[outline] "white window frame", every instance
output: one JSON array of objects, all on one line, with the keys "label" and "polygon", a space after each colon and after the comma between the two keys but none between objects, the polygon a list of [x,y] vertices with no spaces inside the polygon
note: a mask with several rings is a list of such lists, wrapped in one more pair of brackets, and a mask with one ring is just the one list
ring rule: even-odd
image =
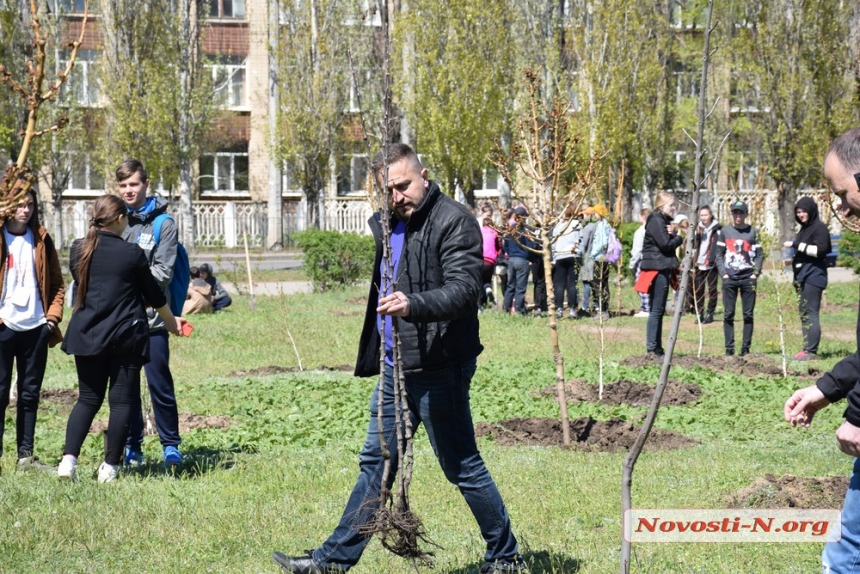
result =
[{"label": "white window frame", "polygon": [[[245,0],[226,0],[231,2],[232,14],[225,14],[225,7],[224,9],[225,0],[211,0],[207,3],[209,8],[207,13],[210,19],[222,20],[244,20],[247,16],[247,6],[248,2]],[[216,14],[212,15],[212,4],[217,2],[218,9]],[[236,6],[237,4],[241,6],[240,10],[242,14],[236,15]]]},{"label": "white window frame", "polygon": [[303,192],[302,187],[297,187],[292,174],[293,170],[290,169],[289,161],[284,161],[282,165],[282,182],[281,193],[283,197],[288,197],[301,196]]},{"label": "white window frame", "polygon": [[[101,52],[96,50],[83,50],[79,49],[76,57],[75,64],[68,79],[61,88],[61,100],[73,99],[80,106],[93,108],[103,106],[101,86],[98,79],[97,66],[97,60]],[[65,71],[70,53],[58,50],[56,54],[57,72]],[[74,82],[80,82],[80,86]]]},{"label": "white window frame", "polygon": [[80,157],[83,157],[83,167],[84,181],[80,182],[75,179],[77,169],[73,167],[70,173],[66,188],[62,193],[63,197],[89,197],[95,195],[102,195],[106,190],[106,179],[105,174],[102,174],[102,182],[101,187],[93,187],[94,171],[97,175],[99,172],[98,168],[94,166],[92,157],[88,154],[72,152],[66,152],[65,155],[69,157],[73,165],[80,165],[81,161]]},{"label": "white window frame", "polygon": [[[213,84],[213,90],[216,95],[216,99],[218,99],[217,94],[223,91],[226,96],[220,104],[225,108],[235,110],[251,111],[247,103],[248,80],[247,67],[247,57],[244,57],[240,63],[233,63],[215,62],[207,63],[205,66],[211,69]],[[233,90],[234,84],[234,76],[240,72],[242,79],[239,97],[236,98]],[[220,88],[218,85],[219,73],[224,73],[224,80]],[[232,57],[228,55],[215,56],[225,60]]]},{"label": "white window frame", "polygon": [[[349,196],[362,195],[366,194],[365,184],[367,179],[370,161],[368,154],[364,153],[354,153],[341,156],[341,162],[338,166],[338,171],[336,175],[336,189],[338,197]],[[340,189],[341,180],[340,177],[340,169],[345,164],[342,162],[348,158],[349,164],[349,189],[345,190]],[[360,181],[356,181],[356,175],[358,171],[362,171],[363,175]],[[364,161],[364,168],[362,169],[358,161]]]},{"label": "white window frame", "polygon": [[[250,194],[250,189],[236,189],[236,159],[243,156],[248,164],[248,175],[249,183],[248,187],[250,187],[250,164],[248,160],[250,154],[246,151],[243,152],[224,151],[200,155],[202,159],[211,157],[213,161],[213,172],[211,176],[207,174],[199,173],[201,196],[219,196],[248,197]],[[229,174],[220,175],[219,158],[229,158]],[[218,188],[217,186],[221,178],[226,178],[229,184],[229,188],[223,189]],[[207,187],[207,181],[211,178],[211,187]]]}]

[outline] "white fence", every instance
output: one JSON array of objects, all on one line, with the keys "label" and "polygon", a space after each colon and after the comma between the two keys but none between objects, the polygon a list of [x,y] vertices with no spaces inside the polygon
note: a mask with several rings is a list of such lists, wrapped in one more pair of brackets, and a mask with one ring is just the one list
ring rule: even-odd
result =
[{"label": "white fence", "polygon": [[[243,246],[243,233],[247,233],[249,246],[260,248],[265,247],[268,228],[268,204],[261,202],[223,201],[198,201],[193,204],[195,223],[195,245],[199,248],[233,248]],[[773,232],[778,224],[776,190],[750,190],[737,192],[711,192],[711,205],[718,220],[725,223],[730,221],[730,204],[738,199],[750,205],[752,220],[757,222],[765,231]],[[364,234],[369,232],[367,221],[373,212],[370,202],[364,197],[340,197],[322,200],[318,205],[320,222],[323,229]],[[88,212],[93,200],[70,200],[64,202],[62,208],[62,244],[68,246],[72,239],[85,236],[89,218]],[[284,229],[282,241],[284,245],[294,245],[292,235],[307,228],[307,202],[303,201],[284,201],[281,215]],[[832,234],[841,233],[841,224],[832,216],[827,193],[823,190],[802,190],[797,197],[810,196],[817,202],[821,219],[828,224]],[[182,235],[184,223],[178,212],[178,206],[172,204],[171,211]],[[51,217],[42,217],[55,239],[59,236],[53,228],[55,224]],[[676,192],[680,200],[688,200],[689,192]],[[485,193],[480,199],[494,201],[498,198]]]},{"label": "white fence", "polygon": [[[199,248],[234,248],[243,246],[243,233],[247,233],[249,247],[261,248],[265,245],[268,228],[268,208],[266,202],[221,201],[198,201],[193,204],[195,224],[195,246]],[[364,198],[338,198],[326,200],[320,204],[322,228],[344,232],[368,233],[367,220],[373,212],[370,205]],[[67,247],[76,238],[84,237],[88,228],[89,212],[94,200],[68,200],[63,202],[61,212],[62,235],[57,231],[55,219],[46,215],[42,215],[42,221],[60,244]],[[305,201],[284,201],[282,210],[283,236],[282,241],[284,245],[294,245],[292,235],[307,228],[307,205]],[[178,205],[172,204],[169,210],[177,224],[180,236],[183,236],[184,222],[179,213]]]}]

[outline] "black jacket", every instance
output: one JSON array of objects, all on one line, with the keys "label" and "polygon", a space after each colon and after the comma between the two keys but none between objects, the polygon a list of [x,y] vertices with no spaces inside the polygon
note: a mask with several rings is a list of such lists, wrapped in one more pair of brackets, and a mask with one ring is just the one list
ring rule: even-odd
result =
[{"label": "black jacket", "polygon": [[[67,354],[93,356],[108,351],[118,354],[128,354],[148,358],[149,331],[145,303],[157,308],[166,304],[166,297],[151,273],[149,263],[142,249],[111,233],[102,231],[90,264],[87,292],[81,307],[73,313],[62,347]],[[81,239],[72,244],[70,255],[70,267],[74,280],[78,283],[77,269]]]},{"label": "black jacket", "polygon": [[[460,363],[478,356],[483,349],[479,337],[477,307],[483,261],[481,233],[476,219],[465,207],[444,195],[432,180],[425,199],[413,212],[406,225],[405,237],[394,290],[403,292],[407,296],[410,316],[396,318],[401,338],[404,371],[427,371]],[[376,213],[369,221],[376,245],[376,253],[364,324],[360,340],[355,376],[371,376],[379,374],[380,335],[377,324],[378,287],[381,283],[380,266],[383,251],[380,213]]]},{"label": "black jacket", "polygon": [[860,372],[860,312],[858,318],[856,329],[856,337],[858,348],[854,353],[838,362],[831,371],[827,372],[816,382],[816,386],[821,390],[827,400],[834,403],[843,398],[847,398],[847,406],[843,415],[846,420],[855,426],[860,427],[860,380],[857,379]]},{"label": "black jacket", "polygon": [[818,208],[814,200],[809,197],[802,197],[796,204],[795,209],[802,209],[808,213],[808,220],[806,224],[801,223],[801,227],[793,243],[793,247],[796,251],[792,263],[795,281],[802,283],[807,283],[823,289],[827,286],[827,272],[826,257],[832,249],[829,228],[819,219]]},{"label": "black jacket", "polygon": [[640,265],[640,270],[669,270],[679,268],[679,262],[676,255],[676,250],[683,242],[683,238],[676,234],[669,234],[666,228],[673,220],[660,211],[654,211],[649,216],[645,225],[645,234]]}]

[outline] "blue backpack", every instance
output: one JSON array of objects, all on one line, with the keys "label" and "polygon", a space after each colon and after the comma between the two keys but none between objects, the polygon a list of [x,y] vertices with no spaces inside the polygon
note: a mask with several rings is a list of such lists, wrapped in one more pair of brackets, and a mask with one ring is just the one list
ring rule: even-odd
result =
[{"label": "blue backpack", "polygon": [[[190,263],[187,251],[181,242],[177,242],[177,250],[172,277],[168,286],[168,290],[170,294],[170,308],[172,313],[177,317],[181,315],[183,306],[186,299],[190,277]],[[156,247],[160,241],[161,229],[164,221],[172,218],[168,213],[162,213],[155,218],[153,222],[153,236]]]}]

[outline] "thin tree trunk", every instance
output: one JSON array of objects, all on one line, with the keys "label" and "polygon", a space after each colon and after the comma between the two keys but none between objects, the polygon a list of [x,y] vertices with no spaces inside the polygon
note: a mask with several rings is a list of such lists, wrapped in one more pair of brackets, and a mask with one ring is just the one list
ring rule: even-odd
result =
[{"label": "thin tree trunk", "polygon": [[[635,441],[623,463],[622,474],[622,514],[623,526],[620,570],[621,574],[629,574],[632,546],[628,530],[629,524],[624,520],[632,507],[632,497],[631,492],[635,465],[656,419],[668,380],[674,348],[683,312],[683,304],[675,306],[673,318],[660,376],[645,420]],[[693,205],[698,205],[699,191],[703,183],[704,126],[706,118],[706,99],[708,72],[711,54],[710,49],[711,22],[713,13],[714,0],[709,0],[705,28],[698,111],[698,126],[696,142],[696,157],[693,184]],[[687,237],[685,253],[681,273],[681,283],[679,289],[682,296],[686,293],[692,259],[693,225]]]}]

